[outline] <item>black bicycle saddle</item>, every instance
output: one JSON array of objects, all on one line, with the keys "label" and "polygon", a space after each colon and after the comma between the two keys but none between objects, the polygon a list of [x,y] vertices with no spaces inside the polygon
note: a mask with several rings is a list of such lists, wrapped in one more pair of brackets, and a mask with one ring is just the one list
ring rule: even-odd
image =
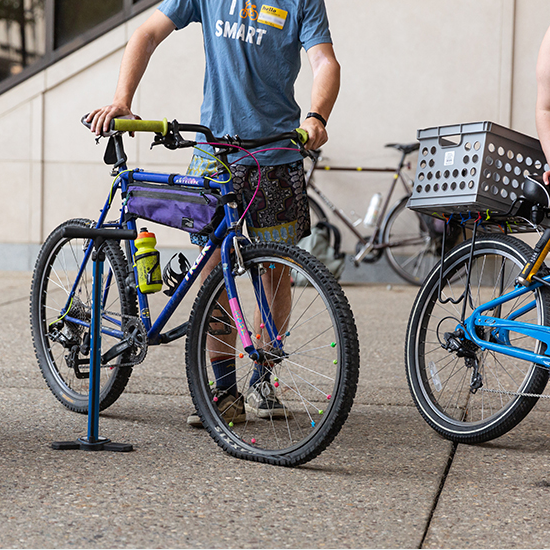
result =
[{"label": "black bicycle saddle", "polygon": [[522,190],[522,196],[528,201],[546,208],[550,207],[550,188],[544,184],[542,177],[535,174],[526,176],[524,182]]},{"label": "black bicycle saddle", "polygon": [[391,147],[396,149],[406,154],[409,154],[413,152],[418,150],[420,146],[420,142],[415,142],[413,143],[406,144],[390,143],[385,145],[385,147]]}]

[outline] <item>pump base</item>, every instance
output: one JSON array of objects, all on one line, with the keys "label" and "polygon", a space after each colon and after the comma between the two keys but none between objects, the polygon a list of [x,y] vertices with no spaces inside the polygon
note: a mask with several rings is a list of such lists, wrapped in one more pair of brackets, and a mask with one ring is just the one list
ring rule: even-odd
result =
[{"label": "pump base", "polygon": [[73,450],[96,451],[127,452],[133,451],[133,446],[130,444],[112,442],[107,438],[100,437],[96,442],[90,442],[86,436],[73,441],[69,441],[53,442],[51,447],[55,450]]}]

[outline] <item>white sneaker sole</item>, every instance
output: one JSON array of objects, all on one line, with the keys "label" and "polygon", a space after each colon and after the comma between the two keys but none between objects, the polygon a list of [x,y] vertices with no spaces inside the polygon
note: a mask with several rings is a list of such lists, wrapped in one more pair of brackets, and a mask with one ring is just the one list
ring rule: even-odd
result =
[{"label": "white sneaker sole", "polygon": [[[204,427],[200,418],[198,415],[190,415],[187,419],[187,424],[194,427],[199,428],[204,428]],[[224,419],[228,424],[231,422],[234,424],[242,423],[246,422],[246,413],[242,413],[234,418],[230,418]]]},{"label": "white sneaker sole", "polygon": [[267,409],[259,409],[252,405],[245,403],[245,408],[247,412],[255,414],[258,417],[263,419],[278,418],[283,418],[288,415],[285,408]]}]

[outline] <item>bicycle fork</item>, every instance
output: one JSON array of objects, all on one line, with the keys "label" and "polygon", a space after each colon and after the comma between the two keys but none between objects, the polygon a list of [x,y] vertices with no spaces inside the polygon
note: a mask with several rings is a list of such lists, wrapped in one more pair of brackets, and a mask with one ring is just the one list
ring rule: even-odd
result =
[{"label": "bicycle fork", "polygon": [[[246,352],[252,360],[262,363],[266,360],[264,350],[256,348],[252,342],[251,333],[247,326],[238,297],[233,271],[239,276],[246,272],[241,254],[239,241],[234,233],[225,238],[221,248],[222,266],[226,290],[230,307],[240,339]],[[256,300],[261,312],[263,323],[268,334],[269,340],[273,349],[270,354],[277,349],[276,355],[282,355],[282,340],[279,336],[265,293],[261,277],[262,273],[258,270],[251,270],[251,274]],[[235,249],[236,265],[231,262],[231,248]]]}]

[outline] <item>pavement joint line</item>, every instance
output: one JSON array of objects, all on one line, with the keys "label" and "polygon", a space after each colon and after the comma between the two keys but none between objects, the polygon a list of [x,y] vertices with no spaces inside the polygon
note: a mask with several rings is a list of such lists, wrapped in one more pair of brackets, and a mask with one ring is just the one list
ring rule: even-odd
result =
[{"label": "pavement joint line", "polygon": [[418,548],[420,549],[424,548],[424,544],[428,535],[432,521],[434,516],[449,473],[453,463],[456,452],[459,444],[454,441],[447,460],[447,464],[444,471],[429,514],[426,525],[420,544]]}]

